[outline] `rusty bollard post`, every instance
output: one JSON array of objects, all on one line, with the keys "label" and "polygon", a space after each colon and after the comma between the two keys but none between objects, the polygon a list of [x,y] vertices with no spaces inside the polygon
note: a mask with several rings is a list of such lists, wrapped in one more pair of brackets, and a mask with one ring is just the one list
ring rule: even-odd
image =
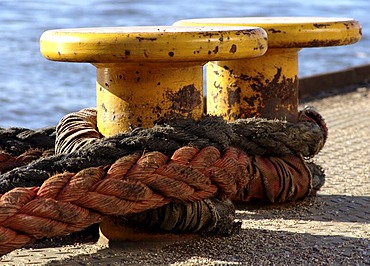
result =
[{"label": "rusty bollard post", "polygon": [[97,93],[98,127],[100,132],[105,136],[111,136],[138,127],[151,127],[158,119],[169,116],[192,117],[199,120],[203,112],[202,66],[209,60],[239,59],[249,57],[261,56],[267,50],[266,34],[262,29],[243,27],[181,27],[163,26],[161,27],[138,27],[104,28],[52,30],[44,33],[41,37],[41,52],[48,59],[57,61],[78,62],[89,62],[97,68],[97,76],[96,89]]},{"label": "rusty bollard post", "polygon": [[347,18],[298,17],[242,17],[238,18],[212,18],[181,20],[173,25],[204,26],[255,26],[264,28],[268,34],[268,44],[269,48],[264,56],[253,59],[214,61],[207,64],[207,109],[209,114],[219,115],[228,120],[255,116],[259,117],[285,119],[291,122],[297,121],[298,115],[298,52],[304,47],[321,47],[345,45],[357,42],[361,37],[361,26],[357,21]]},{"label": "rusty bollard post", "polygon": [[[267,49],[267,34],[263,29],[256,27],[239,27],[169,26],[146,26],[139,27],[93,28],[50,30],[43,34],[40,41],[41,53],[49,60],[69,62],[87,62],[93,64],[97,70],[96,90],[97,94],[97,122],[99,131],[106,137],[131,130],[138,127],[151,128],[158,119],[169,117],[190,117],[196,120],[200,119],[203,113],[203,66],[206,62],[216,60],[228,60],[257,57],[263,55]],[[101,231],[110,240],[124,240],[135,236],[125,234],[126,230],[108,218],[101,223]],[[138,239],[143,240],[141,235]]]}]

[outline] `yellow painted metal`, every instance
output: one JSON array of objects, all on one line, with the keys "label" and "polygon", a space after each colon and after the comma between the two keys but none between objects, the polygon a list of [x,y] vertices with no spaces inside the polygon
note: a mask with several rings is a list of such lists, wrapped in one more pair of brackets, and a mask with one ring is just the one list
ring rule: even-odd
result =
[{"label": "yellow painted metal", "polygon": [[192,26],[252,26],[261,27],[266,30],[269,39],[268,44],[269,48],[294,48],[315,47],[336,46],[352,44],[360,40],[362,35],[361,30],[361,26],[359,22],[351,18],[319,17],[234,17],[232,18],[216,18],[190,19],[177,21],[174,25],[179,26],[181,25]]},{"label": "yellow painted metal", "polygon": [[47,31],[41,37],[41,52],[48,59],[58,61],[81,62],[91,62],[97,69],[97,115],[99,131],[105,136],[111,136],[138,127],[151,127],[160,119],[167,117],[191,117],[198,120],[203,112],[203,83],[202,67],[207,61],[216,60],[251,58],[264,54],[267,49],[267,35],[264,30],[256,27],[212,27],[196,26],[192,27],[178,26],[165,26],[157,27],[147,26],[142,27],[68,29]]},{"label": "yellow painted metal", "polygon": [[219,26],[215,27],[193,26],[143,26],[139,27],[110,27],[50,30],[43,33],[40,40],[41,52],[48,60],[78,62],[107,63],[170,62],[208,61],[222,58],[227,59],[235,59],[259,56],[267,50],[266,41],[267,36],[265,31],[257,27],[227,27]]},{"label": "yellow painted metal", "polygon": [[357,42],[361,37],[361,25],[353,19],[341,18],[303,17],[251,17],[247,18],[213,18],[180,20],[173,25],[200,26],[256,26],[264,28],[268,34],[268,42],[269,50],[261,57],[248,59],[217,61],[207,63],[207,113],[215,115],[220,115],[229,120],[234,120],[238,118],[251,117],[255,116],[260,117],[284,119],[293,122],[297,121],[298,115],[298,53],[301,48],[308,47],[319,47],[345,45]]},{"label": "yellow painted metal", "polygon": [[106,135],[112,135],[131,129],[138,127],[142,127],[146,128],[151,127],[159,120],[164,118],[185,117],[191,117],[198,120],[202,115],[204,108],[203,98],[202,67],[198,62],[182,62],[180,63],[161,63],[159,68],[157,64],[138,64],[112,65],[108,64],[98,65],[97,72],[97,98],[98,118],[99,131]]}]

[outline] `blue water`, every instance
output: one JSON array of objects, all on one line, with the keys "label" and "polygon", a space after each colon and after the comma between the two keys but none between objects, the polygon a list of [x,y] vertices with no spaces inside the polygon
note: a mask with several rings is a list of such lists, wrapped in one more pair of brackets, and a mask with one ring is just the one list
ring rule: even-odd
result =
[{"label": "blue water", "polygon": [[301,77],[338,70],[353,66],[370,63],[370,21],[369,16],[370,4],[369,0],[312,0],[308,1],[296,0],[275,1],[219,0],[208,1],[194,0],[71,0],[52,1],[48,0],[0,0],[0,127],[18,126],[32,128],[37,128],[57,124],[60,118],[67,113],[95,105],[95,68],[88,64],[60,63],[44,60],[39,51],[39,38],[44,31],[57,28],[144,25],[170,25],[179,19],[209,17],[256,16],[305,16],[350,17],[360,21],[363,27],[363,39],[355,45],[340,47],[303,49],[300,53],[299,73]]}]

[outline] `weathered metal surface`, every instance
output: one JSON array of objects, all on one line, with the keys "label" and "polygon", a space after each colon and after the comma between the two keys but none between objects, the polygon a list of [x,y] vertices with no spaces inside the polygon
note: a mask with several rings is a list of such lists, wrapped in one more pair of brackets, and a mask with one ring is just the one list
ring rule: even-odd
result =
[{"label": "weathered metal surface", "polygon": [[267,35],[265,31],[257,27],[242,26],[230,27],[220,26],[216,27],[198,26],[181,27],[171,26],[143,26],[139,27],[109,27],[51,30],[44,32],[40,40],[40,51],[49,60],[59,61],[101,63],[127,63],[150,62],[154,63],[163,62],[178,62],[201,61],[206,62],[211,60],[228,59],[236,59],[259,56],[267,50]]},{"label": "weathered metal surface", "polygon": [[264,30],[254,27],[206,27],[202,26],[188,27],[176,27],[172,26],[154,27],[140,27],[74,29],[54,30],[45,32],[41,38],[41,51],[46,58],[57,61],[90,62],[97,68],[97,79],[96,88],[97,92],[98,126],[101,133],[105,136],[109,136],[139,127],[152,127],[159,119],[169,117],[191,117],[198,120],[203,112],[203,83],[202,66],[209,60],[239,59],[259,56],[265,53],[267,49],[267,35]]},{"label": "weathered metal surface", "polygon": [[125,131],[139,127],[147,128],[152,126],[160,119],[168,117],[191,117],[196,120],[200,118],[203,113],[203,104],[202,67],[199,63],[195,63],[169,64],[161,63],[156,65],[148,64],[127,64],[124,68],[117,66],[113,67],[97,67],[97,104],[98,116],[97,118],[99,131],[106,136],[110,136]]},{"label": "weathered metal surface", "polygon": [[194,19],[180,20],[173,25],[200,26],[247,26],[245,25],[261,27],[265,29],[268,35],[269,41],[269,48],[293,48],[316,47],[334,46],[345,45],[355,43],[361,39],[362,33],[361,26],[359,22],[351,18],[319,17],[235,17],[231,18],[214,18]]},{"label": "weathered metal surface", "polygon": [[298,112],[297,108],[298,102],[298,51],[305,47],[319,47],[345,45],[357,42],[361,37],[362,33],[360,24],[356,20],[345,18],[301,17],[244,17],[239,18],[213,18],[180,20],[173,25],[194,26],[244,26],[248,25],[261,27],[265,29],[268,35],[268,43],[269,49],[263,57],[240,60],[213,61],[207,64],[207,112],[211,114],[220,115],[229,120],[253,116],[271,118],[285,119],[292,122],[297,121]]},{"label": "weathered metal surface", "polygon": [[207,64],[207,113],[214,115],[219,115],[230,121],[240,118],[253,117],[259,117],[285,119],[289,121],[297,121],[298,115],[298,94],[297,59],[298,49],[271,49],[263,56],[258,58],[245,60],[214,61]]}]

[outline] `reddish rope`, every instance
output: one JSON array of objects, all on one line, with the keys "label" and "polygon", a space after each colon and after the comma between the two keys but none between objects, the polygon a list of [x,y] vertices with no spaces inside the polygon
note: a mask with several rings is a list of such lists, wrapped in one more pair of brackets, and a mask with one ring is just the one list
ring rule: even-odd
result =
[{"label": "reddish rope", "polygon": [[274,157],[248,156],[244,151],[231,147],[227,149],[222,154],[214,147],[210,146],[199,150],[193,147],[184,147],[177,150],[170,158],[159,152],[149,152],[145,154],[132,154],[121,158],[111,165],[83,169],[76,174],[67,172],[54,175],[44,182],[41,187],[27,188],[16,188],[2,195],[0,201],[0,253],[4,254],[14,249],[19,248],[35,239],[64,235],[81,230],[94,223],[98,223],[103,215],[124,215],[142,212],[146,210],[163,206],[171,201],[180,202],[185,202],[209,198],[213,196],[228,197],[235,200],[248,201],[252,199],[261,199],[273,202],[281,202],[289,200],[295,200],[305,197],[309,191],[311,179],[310,173],[301,157],[291,155],[280,158]]},{"label": "reddish rope", "polygon": [[13,156],[7,152],[3,151],[0,150],[0,174],[2,174],[17,167],[19,167],[28,164],[33,161],[42,157],[46,157],[54,153],[53,149],[50,150],[30,149],[21,154],[17,156]]}]

